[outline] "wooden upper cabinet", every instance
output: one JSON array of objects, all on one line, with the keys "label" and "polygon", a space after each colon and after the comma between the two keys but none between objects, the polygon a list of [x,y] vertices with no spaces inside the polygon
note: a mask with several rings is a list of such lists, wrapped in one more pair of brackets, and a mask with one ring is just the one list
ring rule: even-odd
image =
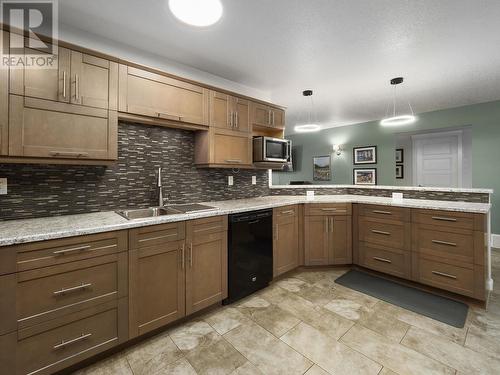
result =
[{"label": "wooden upper cabinet", "polygon": [[[70,97],[70,59],[71,51],[65,48],[58,47],[57,55],[53,56],[53,67],[40,69],[26,67],[25,69],[12,67],[10,69],[10,93],[29,97],[69,103]],[[29,38],[25,38],[21,35],[12,33],[11,38],[12,44],[20,45],[24,41],[25,46],[24,51],[24,55],[41,55],[46,57],[50,57],[46,52],[42,52],[31,46],[36,45],[36,41]]]},{"label": "wooden upper cabinet", "polygon": [[71,94],[70,103],[93,107],[117,110],[118,71],[118,64],[105,59],[75,51],[71,51]]},{"label": "wooden upper cabinet", "polygon": [[242,165],[247,165],[251,164],[251,152],[250,147],[251,139],[248,137],[242,137],[237,135],[225,134],[215,134],[213,138],[214,156],[214,163],[217,164]]},{"label": "wooden upper cabinet", "polygon": [[250,103],[248,100],[236,97],[233,98],[235,118],[235,130],[240,132],[247,133],[251,131],[250,124]]},{"label": "wooden upper cabinet", "polygon": [[249,125],[250,105],[248,100],[232,96],[215,91],[210,91],[210,126],[215,128],[232,130],[236,132],[248,133],[250,129]]},{"label": "wooden upper cabinet", "polygon": [[220,216],[203,219],[199,219],[187,222],[186,227],[186,313],[188,315],[221,301],[227,296],[227,216]]},{"label": "wooden upper cabinet", "polygon": [[14,95],[10,95],[9,142],[9,156],[60,159],[97,160],[115,160],[117,156],[117,112],[104,109],[86,107],[70,104]]},{"label": "wooden upper cabinet", "polygon": [[273,222],[274,230],[273,253],[273,276],[276,277],[298,267],[299,263],[299,216],[298,205],[293,206],[286,206],[273,209]]},{"label": "wooden upper cabinet", "polygon": [[[0,155],[8,155],[8,111],[9,69],[0,69]],[[0,37],[2,40],[3,46],[8,46],[9,40],[9,33],[0,30]]]},{"label": "wooden upper cabinet", "polygon": [[253,126],[271,128],[284,129],[285,125],[285,112],[283,109],[255,102],[251,102],[251,122]]},{"label": "wooden upper cabinet", "polygon": [[119,73],[119,111],[131,114],[146,116],[160,119],[208,126],[208,100],[209,94],[208,89],[189,83],[162,75],[120,64]]}]

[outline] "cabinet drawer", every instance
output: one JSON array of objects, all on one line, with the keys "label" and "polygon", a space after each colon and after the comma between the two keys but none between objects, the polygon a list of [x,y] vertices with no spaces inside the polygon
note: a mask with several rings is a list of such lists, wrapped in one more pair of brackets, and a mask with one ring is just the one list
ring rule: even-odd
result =
[{"label": "cabinet drawer", "polygon": [[203,235],[207,235],[213,233],[219,233],[225,231],[227,231],[228,227],[227,215],[223,216],[218,216],[200,219],[195,220],[191,221],[192,228],[193,234],[198,236]]},{"label": "cabinet drawer", "polygon": [[358,212],[360,216],[379,218],[396,221],[409,222],[410,220],[410,209],[406,208],[389,206],[374,205],[364,204],[359,204]]},{"label": "cabinet drawer", "polygon": [[173,223],[155,225],[134,229],[129,230],[129,241],[131,249],[137,249],[150,246],[156,246],[174,241],[184,240],[185,236],[185,222],[177,222]]},{"label": "cabinet drawer", "polygon": [[456,261],[470,263],[474,263],[474,237],[473,232],[464,230],[460,233],[449,232],[437,230],[436,226],[431,226],[419,224],[414,224],[414,250],[421,254],[435,256]]},{"label": "cabinet drawer", "polygon": [[377,244],[393,248],[410,250],[410,242],[411,234],[410,223],[387,221],[369,217],[359,217],[359,240],[370,243]]},{"label": "cabinet drawer", "polygon": [[443,263],[419,257],[418,262],[417,281],[429,285],[467,296],[474,296],[474,275],[475,271],[472,265],[468,268]]},{"label": "cabinet drawer", "polygon": [[338,215],[351,215],[351,204],[345,203],[338,204],[306,204],[305,209],[305,215],[310,216],[324,216],[329,215],[327,216]]},{"label": "cabinet drawer", "polygon": [[30,373],[43,374],[50,374],[54,372],[114,346],[119,343],[119,323],[118,308],[109,304],[104,304],[91,311],[67,316],[57,322],[53,321],[27,329],[19,331],[16,348],[17,354],[17,374],[26,374]]},{"label": "cabinet drawer", "polygon": [[434,226],[440,226],[448,228],[456,228],[474,230],[474,214],[470,213],[444,211],[430,210],[412,210],[412,222],[417,223],[426,224]]},{"label": "cabinet drawer", "polygon": [[62,239],[44,241],[20,245],[16,245],[5,248],[0,253],[1,273],[19,272],[76,261],[127,251],[128,246],[127,237],[127,231],[118,231],[99,234],[73,237]]},{"label": "cabinet drawer", "polygon": [[291,205],[287,206],[279,207],[273,209],[273,214],[275,218],[289,218],[287,217],[293,218],[297,217],[298,213],[298,206],[296,205]]},{"label": "cabinet drawer", "polygon": [[411,256],[409,252],[393,249],[386,248],[382,246],[359,242],[359,261],[361,266],[403,278],[409,279],[411,276]]},{"label": "cabinet drawer", "polygon": [[34,324],[43,320],[60,316],[66,313],[84,309],[107,301],[114,300],[127,294],[127,253],[122,253],[40,269],[22,272],[18,274],[17,293],[17,306],[18,326],[21,327]]}]

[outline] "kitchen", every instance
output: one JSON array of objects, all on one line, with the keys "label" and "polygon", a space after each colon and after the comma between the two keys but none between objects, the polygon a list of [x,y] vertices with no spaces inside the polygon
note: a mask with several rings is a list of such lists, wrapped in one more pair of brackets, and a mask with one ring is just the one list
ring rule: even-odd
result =
[{"label": "kitchen", "polygon": [[[306,6],[280,0],[275,3],[213,0],[138,2],[70,1],[46,1],[51,7],[34,7],[53,28],[23,30],[23,19],[15,16],[35,5],[22,2],[2,2],[2,67],[0,71],[0,365],[2,374],[102,373],[261,374],[362,374],[494,373],[500,364],[499,339],[500,305],[496,285],[500,224],[497,214],[499,182],[492,165],[500,156],[498,51],[483,46],[499,42],[494,21],[500,8],[493,0],[476,7],[475,2],[411,4],[388,0],[379,5],[365,1],[320,3]],[[368,66],[362,54],[377,56],[380,61]],[[323,75],[332,64],[343,74]],[[341,33],[347,23],[354,25],[351,33]],[[46,66],[30,66],[33,57]],[[434,18],[451,14],[444,24]],[[440,50],[435,37],[447,47]],[[372,26],[373,39],[364,27]],[[473,13],[475,22],[464,22]],[[342,50],[342,59],[331,50]],[[275,20],[276,11],[286,16]]]}]

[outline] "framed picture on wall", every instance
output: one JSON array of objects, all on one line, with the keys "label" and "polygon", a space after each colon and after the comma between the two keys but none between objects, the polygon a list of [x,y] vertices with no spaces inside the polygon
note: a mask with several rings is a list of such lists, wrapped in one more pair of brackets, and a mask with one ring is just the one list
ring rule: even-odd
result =
[{"label": "framed picture on wall", "polygon": [[353,148],[353,164],[357,165],[362,164],[376,164],[377,162],[377,146],[367,146],[365,147],[357,147]]},{"label": "framed picture on wall", "polygon": [[403,163],[404,161],[404,150],[402,149],[396,149],[395,152],[395,162],[398,163]]},{"label": "framed picture on wall", "polygon": [[313,181],[330,181],[331,179],[330,156],[318,156],[313,158]]},{"label": "framed picture on wall", "polygon": [[396,175],[396,179],[403,179],[404,177],[404,166],[402,165],[396,165],[396,170],[395,168]]},{"label": "framed picture on wall", "polygon": [[376,168],[369,168],[365,169],[359,168],[354,168],[353,171],[353,184],[356,185],[376,185],[377,181],[377,172]]}]

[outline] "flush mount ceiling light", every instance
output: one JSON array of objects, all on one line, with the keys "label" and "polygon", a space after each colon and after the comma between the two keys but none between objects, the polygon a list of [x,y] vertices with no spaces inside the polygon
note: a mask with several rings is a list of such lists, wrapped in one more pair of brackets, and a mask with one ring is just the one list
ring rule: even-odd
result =
[{"label": "flush mount ceiling light", "polygon": [[168,0],[169,7],[174,16],[183,22],[193,26],[203,27],[213,25],[221,18],[223,11],[221,0]]},{"label": "flush mount ceiling light", "polygon": [[390,80],[390,84],[394,86],[393,97],[393,105],[392,116],[384,118],[380,123],[383,126],[394,126],[410,124],[416,121],[416,118],[413,112],[413,110],[409,101],[407,102],[409,110],[409,113],[402,113],[398,114],[397,109],[396,86],[400,84],[404,81],[403,77],[397,77]]},{"label": "flush mount ceiling light", "polygon": [[313,110],[314,110],[313,105],[313,98],[312,100],[313,91],[311,90],[306,90],[302,93],[304,97],[309,97],[310,99],[310,108],[308,114],[308,120],[306,124],[298,125],[294,127],[295,131],[300,133],[309,132],[315,132],[320,130],[321,128],[319,125],[312,122]]}]

